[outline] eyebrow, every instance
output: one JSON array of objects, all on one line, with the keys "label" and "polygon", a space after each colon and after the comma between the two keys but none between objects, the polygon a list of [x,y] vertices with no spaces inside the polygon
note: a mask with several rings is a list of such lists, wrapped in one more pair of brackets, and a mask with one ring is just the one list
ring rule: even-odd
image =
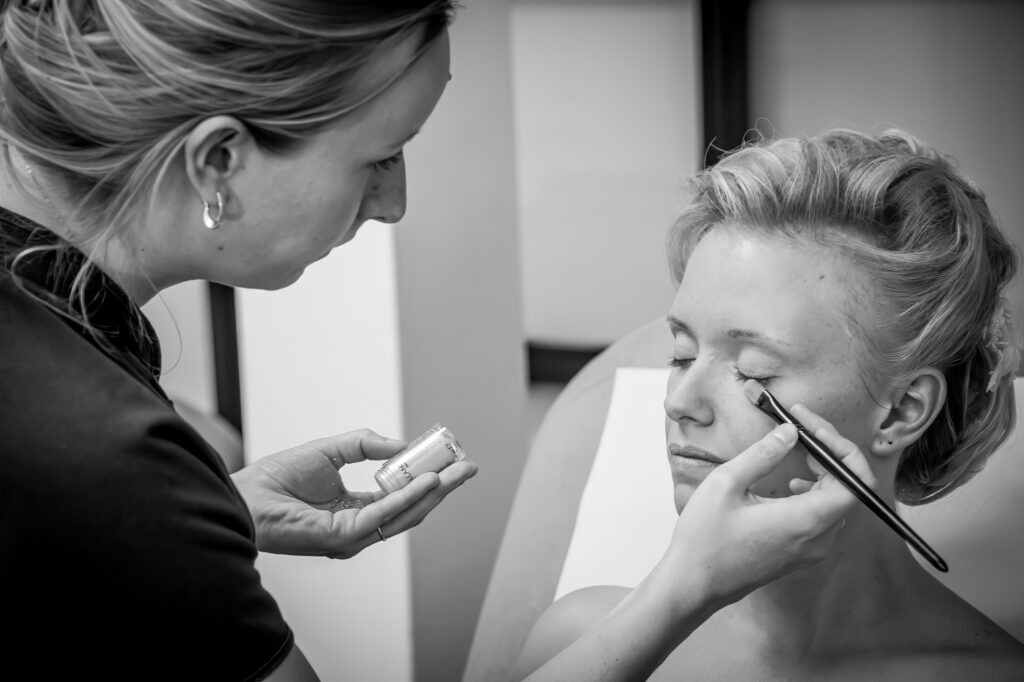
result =
[{"label": "eyebrow", "polygon": [[[765,341],[785,347],[791,347],[795,345],[790,342],[752,330],[734,328],[726,331],[726,335],[733,339],[741,339],[759,342]],[[667,317],[668,325],[675,331],[680,331],[692,336],[694,336],[687,324],[681,320],[671,315]]]}]

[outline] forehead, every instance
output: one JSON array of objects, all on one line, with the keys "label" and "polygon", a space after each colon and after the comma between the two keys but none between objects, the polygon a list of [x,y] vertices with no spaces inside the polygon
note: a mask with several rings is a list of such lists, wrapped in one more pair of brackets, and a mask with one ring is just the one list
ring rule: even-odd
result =
[{"label": "forehead", "polygon": [[852,332],[852,307],[856,298],[852,291],[853,266],[844,258],[817,246],[799,244],[780,236],[772,236],[737,227],[719,226],[710,231],[698,242],[689,258],[673,307],[673,315],[687,323],[698,335],[706,337],[723,334],[730,329],[745,329],[766,333],[792,343],[800,352],[813,354],[837,346],[847,349],[856,338]]},{"label": "forehead", "polygon": [[341,127],[350,131],[364,143],[392,145],[400,144],[423,125],[440,98],[450,77],[450,50],[447,30],[443,32],[423,49],[419,36],[413,36],[398,46],[383,52],[367,68],[367,77],[383,80],[390,74],[396,73],[413,58],[418,50],[424,50],[384,91],[340,120]]}]

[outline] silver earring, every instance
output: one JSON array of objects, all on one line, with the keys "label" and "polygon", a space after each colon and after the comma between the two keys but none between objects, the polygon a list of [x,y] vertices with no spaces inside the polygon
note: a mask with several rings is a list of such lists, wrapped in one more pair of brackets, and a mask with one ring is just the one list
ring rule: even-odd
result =
[{"label": "silver earring", "polygon": [[217,202],[217,213],[215,218],[211,213],[211,205],[204,199],[202,200],[203,206],[203,223],[206,228],[210,230],[216,229],[220,226],[223,216],[223,201],[221,193],[217,190],[216,194]]}]

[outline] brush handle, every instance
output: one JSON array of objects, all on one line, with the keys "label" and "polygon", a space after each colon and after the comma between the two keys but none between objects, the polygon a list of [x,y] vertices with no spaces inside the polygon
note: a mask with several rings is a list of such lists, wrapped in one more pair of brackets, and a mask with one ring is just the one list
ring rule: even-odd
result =
[{"label": "brush handle", "polygon": [[823,444],[808,431],[800,422],[790,415],[768,391],[763,390],[764,402],[770,403],[770,409],[765,409],[764,405],[758,405],[779,423],[790,423],[797,427],[799,440],[818,463],[842,483],[865,505],[939,571],[948,572],[948,564],[900,517],[869,487]]}]

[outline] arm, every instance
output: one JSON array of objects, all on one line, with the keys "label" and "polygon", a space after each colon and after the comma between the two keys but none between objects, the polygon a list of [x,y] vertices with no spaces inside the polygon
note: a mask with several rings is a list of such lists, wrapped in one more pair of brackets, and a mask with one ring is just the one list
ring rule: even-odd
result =
[{"label": "arm", "polygon": [[[795,427],[781,426],[709,475],[694,493],[679,517],[670,547],[653,571],[606,615],[589,628],[587,610],[558,603],[547,611],[532,631],[516,667],[520,677],[531,682],[571,679],[618,681],[646,679],[684,639],[718,609],[741,598],[758,587],[800,567],[820,561],[828,552],[844,515],[857,503],[854,497],[842,484],[822,471],[815,483],[792,481],[793,497],[774,499],[760,498],[749,491],[750,486],[777,467],[796,443]],[[863,456],[853,443],[842,438],[823,420],[805,411],[804,423],[817,428],[815,434],[870,486],[876,483]]]},{"label": "arm", "polygon": [[663,563],[635,589],[605,587],[589,588],[568,595],[551,606],[544,614],[531,632],[516,666],[516,679],[528,682],[542,682],[571,679],[602,680],[645,680],[684,639],[715,611],[710,599],[694,585],[684,585],[672,603],[667,596],[673,588],[665,578]]}]

